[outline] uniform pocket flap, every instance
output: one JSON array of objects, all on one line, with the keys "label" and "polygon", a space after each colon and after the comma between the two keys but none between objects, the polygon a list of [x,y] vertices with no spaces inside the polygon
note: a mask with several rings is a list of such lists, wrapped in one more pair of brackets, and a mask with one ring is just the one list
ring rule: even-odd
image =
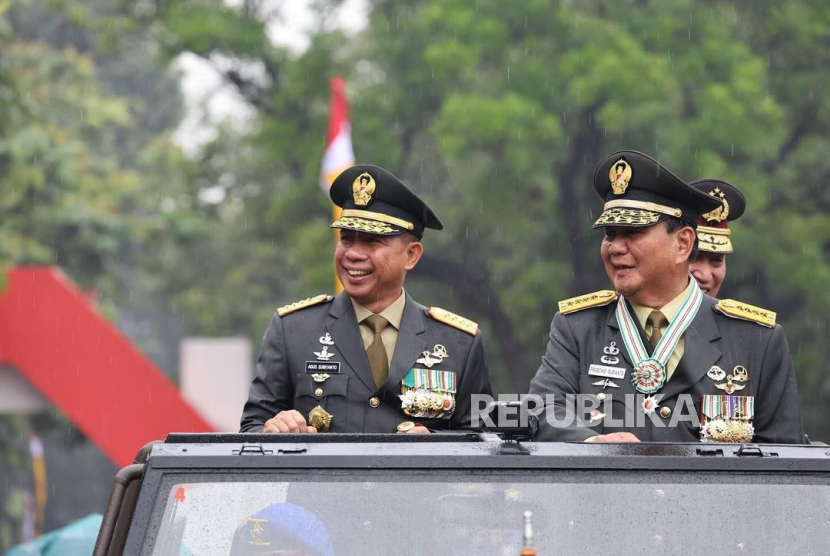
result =
[{"label": "uniform pocket flap", "polygon": [[298,374],[296,380],[297,380],[296,391],[296,396],[308,396],[318,398],[323,398],[329,396],[347,396],[349,375],[340,374],[333,374],[324,380],[316,381],[311,374]]}]

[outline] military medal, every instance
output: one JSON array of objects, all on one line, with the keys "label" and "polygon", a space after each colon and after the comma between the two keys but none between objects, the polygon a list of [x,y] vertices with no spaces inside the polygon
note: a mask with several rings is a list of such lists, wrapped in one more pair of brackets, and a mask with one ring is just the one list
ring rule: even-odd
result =
[{"label": "military medal", "polygon": [[754,397],[750,396],[712,395],[704,395],[701,404],[701,423],[700,438],[701,442],[713,442],[744,443],[751,442],[755,432],[752,420],[754,416]]},{"label": "military medal", "polygon": [[654,396],[646,396],[641,405],[641,406],[645,414],[648,415],[654,413],[657,408],[659,407],[658,402]]},{"label": "military medal", "polygon": [[592,423],[600,421],[606,417],[606,414],[601,412],[597,410],[592,410],[590,413],[589,423]]},{"label": "military medal", "polygon": [[[699,287],[691,287],[674,320],[670,323],[651,356],[648,355],[633,319],[625,303],[624,297],[620,296],[616,311],[616,316],[621,332],[624,344],[634,364],[631,380],[634,387],[638,392],[645,394],[652,394],[656,392],[664,385],[666,378],[666,365],[682,335],[694,319],[704,298]],[[690,274],[690,281],[694,279]]]},{"label": "military medal", "polygon": [[[411,417],[422,418],[450,418],[454,411],[456,406],[455,394],[456,390],[456,376],[455,372],[416,368],[412,368],[402,381],[401,386],[402,392],[400,396],[402,412]],[[438,345],[435,351],[440,354],[442,346]]]},{"label": "military medal", "polygon": [[309,412],[308,419],[309,425],[315,428],[319,432],[328,432],[329,430],[332,419],[332,415],[328,413],[325,409],[318,405]]}]

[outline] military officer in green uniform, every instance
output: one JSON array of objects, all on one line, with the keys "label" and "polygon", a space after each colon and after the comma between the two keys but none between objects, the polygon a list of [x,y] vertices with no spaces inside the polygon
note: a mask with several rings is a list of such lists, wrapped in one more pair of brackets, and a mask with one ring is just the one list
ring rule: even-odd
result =
[{"label": "military officer in green uniform", "polygon": [[715,210],[699,216],[697,229],[699,244],[697,257],[690,265],[690,270],[703,292],[712,297],[717,297],[726,274],[726,256],[734,251],[729,223],[738,219],[744,212],[746,204],[745,198],[737,188],[724,180],[714,179],[703,179],[690,182],[691,186],[721,200],[723,205]]},{"label": "military officer in green uniform", "polygon": [[552,322],[547,350],[529,391],[546,399],[536,440],[615,442],[641,441],[801,443],[803,439],[794,369],[784,333],[770,311],[734,301],[719,301],[702,293],[689,273],[689,259],[694,259],[697,241],[696,228],[698,216],[722,207],[721,200],[693,188],[651,157],[634,151],[620,151],[601,161],[594,175],[594,186],[606,204],[594,227],[605,228],[600,252],[609,278],[615,288],[562,301]]},{"label": "military officer in green uniform", "polygon": [[340,238],[334,253],[336,272],[345,289],[339,296],[322,295],[278,308],[264,337],[256,371],[241,420],[241,432],[424,432],[463,429],[471,427],[471,394],[492,394],[482,335],[476,323],[440,308],[421,306],[402,289],[407,271],[415,267],[424,251],[421,241],[425,228],[440,230],[443,226],[431,209],[390,172],[376,166],[364,165],[349,168],[337,177],[330,190],[331,200],[344,211],[331,227],[340,229]]}]

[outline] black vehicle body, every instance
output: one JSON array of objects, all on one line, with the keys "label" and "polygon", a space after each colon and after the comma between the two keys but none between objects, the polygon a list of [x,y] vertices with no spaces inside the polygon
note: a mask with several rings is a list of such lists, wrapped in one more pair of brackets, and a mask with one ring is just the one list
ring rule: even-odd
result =
[{"label": "black vehicle body", "polygon": [[540,555],[559,554],[830,554],[830,447],[819,445],[644,444],[539,443],[506,441],[493,434],[439,435],[339,435],[171,434],[165,441],[150,445],[138,458],[143,461],[120,471],[93,556],[124,555],[278,554],[249,534],[245,551],[240,551],[240,534],[257,524],[250,509],[263,505],[301,507],[318,517],[334,549],[320,554],[520,554],[524,510],[533,511],[534,545]]}]

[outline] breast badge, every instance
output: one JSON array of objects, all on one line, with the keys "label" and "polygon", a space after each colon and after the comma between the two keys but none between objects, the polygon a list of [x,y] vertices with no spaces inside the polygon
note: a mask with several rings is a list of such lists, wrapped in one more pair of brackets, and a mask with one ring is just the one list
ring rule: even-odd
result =
[{"label": "breast badge", "polygon": [[603,350],[604,355],[600,359],[602,363],[609,365],[615,365],[619,363],[619,357],[617,357],[621,351],[616,347],[616,343],[612,341],[609,346],[605,347]]},{"label": "breast badge", "polygon": [[319,361],[327,361],[332,358],[335,354],[332,352],[328,352],[328,346],[324,346],[320,352],[313,352]]},{"label": "breast badge", "polygon": [[[727,375],[720,367],[713,366],[706,374],[716,382],[715,387],[726,392],[726,394],[730,395],[745,388],[745,384],[749,379],[749,375],[747,369],[741,365],[736,365],[731,374]],[[718,381],[725,379],[727,380],[723,383],[718,383]]]},{"label": "breast badge", "polygon": [[442,362],[445,358],[449,357],[448,353],[445,347],[440,344],[436,344],[433,349],[432,353],[426,350],[422,352],[422,357],[416,360],[416,363],[420,363],[429,369],[434,365]]}]

